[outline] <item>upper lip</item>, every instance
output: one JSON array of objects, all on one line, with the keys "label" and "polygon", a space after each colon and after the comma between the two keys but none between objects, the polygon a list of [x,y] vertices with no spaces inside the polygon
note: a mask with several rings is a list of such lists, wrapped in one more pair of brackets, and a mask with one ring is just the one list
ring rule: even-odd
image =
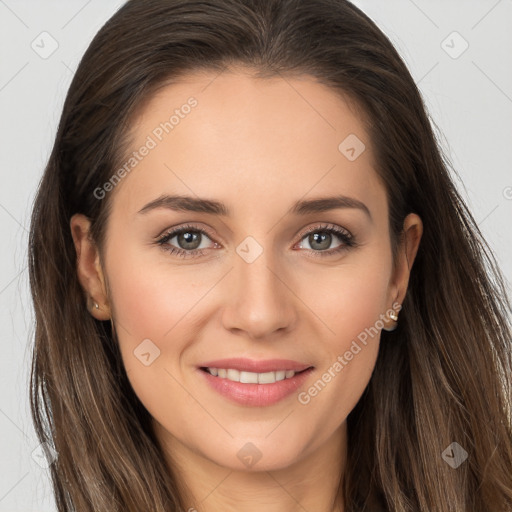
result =
[{"label": "upper lip", "polygon": [[291,360],[280,359],[254,360],[246,358],[228,358],[230,359],[225,359],[210,361],[199,365],[200,368],[205,367],[211,368],[232,369],[256,373],[262,373],[274,371],[291,370],[298,372],[302,371],[311,367],[313,365],[305,364]]}]

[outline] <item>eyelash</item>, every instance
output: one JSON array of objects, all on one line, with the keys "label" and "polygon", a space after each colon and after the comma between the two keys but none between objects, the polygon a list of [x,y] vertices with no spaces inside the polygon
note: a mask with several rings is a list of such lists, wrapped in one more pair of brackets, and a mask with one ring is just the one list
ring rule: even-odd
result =
[{"label": "eyelash", "polygon": [[[300,242],[310,234],[317,232],[335,234],[343,243],[336,248],[326,251],[316,251],[309,249],[313,254],[314,257],[325,257],[332,256],[357,246],[354,236],[347,231],[334,225],[326,224],[322,224],[311,228],[301,235]],[[206,231],[192,225],[186,225],[166,233],[160,238],[156,242],[162,249],[181,258],[192,258],[199,257],[205,254],[205,249],[186,250],[168,245],[167,242],[176,236],[188,232],[193,232],[200,233],[211,239],[211,235]]]}]

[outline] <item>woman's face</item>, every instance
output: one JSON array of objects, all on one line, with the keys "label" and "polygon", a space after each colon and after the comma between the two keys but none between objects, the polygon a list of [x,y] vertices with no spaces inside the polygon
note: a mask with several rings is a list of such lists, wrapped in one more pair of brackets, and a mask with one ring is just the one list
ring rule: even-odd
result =
[{"label": "woman's face", "polygon": [[[370,379],[377,356],[384,314],[403,300],[408,276],[407,264],[393,272],[386,195],[374,169],[372,147],[359,117],[334,91],[308,78],[254,79],[242,72],[225,72],[221,74],[190,74],[182,82],[162,88],[144,109],[133,129],[133,140],[124,171],[97,195],[113,194],[102,264],[110,292],[109,298],[94,297],[104,310],[109,302],[126,371],[136,394],[155,420],[156,429],[170,446],[178,444],[220,465],[232,468],[248,468],[257,458],[257,469],[283,468],[313,452],[340,432]],[[261,384],[233,383],[200,369],[213,361],[240,357],[257,363],[274,359],[295,361],[281,364],[271,361],[267,367],[240,366],[244,380],[260,379]],[[296,377],[266,384],[264,379],[282,378],[284,367],[311,369]],[[216,364],[230,370],[239,368],[233,361]],[[173,196],[190,197],[177,203]],[[186,226],[184,233],[167,235]],[[232,370],[227,377],[241,376]]]}]

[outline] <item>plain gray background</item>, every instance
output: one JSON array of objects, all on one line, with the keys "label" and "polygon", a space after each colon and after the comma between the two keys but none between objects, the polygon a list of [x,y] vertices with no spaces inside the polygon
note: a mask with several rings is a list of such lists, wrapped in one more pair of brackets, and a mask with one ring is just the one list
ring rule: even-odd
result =
[{"label": "plain gray background", "polygon": [[[32,453],[38,445],[29,416],[28,385],[33,328],[26,259],[30,211],[37,185],[50,152],[65,95],[79,60],[95,33],[123,2],[119,0],[92,0],[42,1],[0,0],[0,72],[1,152],[0,225],[2,240],[0,251],[0,330],[2,338],[2,356],[0,360],[0,511],[55,511],[47,471],[34,460]],[[456,182],[497,257],[509,284],[512,277],[512,230],[510,223],[512,216],[512,33],[512,0],[354,0],[355,4],[364,10],[390,38],[405,60],[423,95],[431,116],[439,128],[440,143],[463,180]]]}]

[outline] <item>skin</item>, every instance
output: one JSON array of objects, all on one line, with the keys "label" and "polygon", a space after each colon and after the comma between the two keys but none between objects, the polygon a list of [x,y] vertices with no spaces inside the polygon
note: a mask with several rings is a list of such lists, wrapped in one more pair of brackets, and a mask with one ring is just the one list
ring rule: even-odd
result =
[{"label": "skin", "polygon": [[[422,232],[422,220],[413,213],[404,220],[404,240],[395,269],[392,263],[386,192],[374,169],[371,142],[355,109],[335,92],[309,77],[255,79],[244,68],[233,68],[220,74],[192,73],[178,83],[164,87],[151,99],[132,127],[132,150],[139,148],[156,127],[192,95],[199,103],[110,193],[113,204],[107,227],[106,245],[100,252],[88,237],[89,220],[82,215],[72,216],[71,228],[78,257],[78,276],[90,299],[91,314],[99,320],[113,319],[125,367],[133,388],[154,419],[154,427],[169,462],[179,467],[179,476],[191,508],[202,511],[274,512],[309,510],[333,512],[337,485],[344,471],[347,442],[346,419],[367,386],[376,361],[380,335],[374,337],[306,406],[298,402],[298,392],[309,389],[350,347],[359,334],[373,325],[395,302],[402,304]],[[266,408],[235,405],[205,384],[196,367],[207,360],[234,356],[293,359],[316,367],[304,386],[287,398]],[[226,218],[199,212],[178,212],[163,208],[142,214],[137,211],[163,193],[191,195],[225,202],[233,214]],[[154,240],[160,233],[187,224],[210,231],[211,235],[201,235],[202,257],[184,259],[164,251]],[[286,213],[295,201],[336,195],[341,194],[361,200],[370,210],[371,219],[360,209],[346,208],[300,216]],[[359,245],[325,257],[314,256],[344,244],[335,234],[322,246],[303,233],[320,222],[348,229]],[[352,162],[337,149],[349,134],[356,134],[367,148]],[[144,339],[151,339],[161,354],[147,367],[132,353]],[[235,251],[248,235],[254,238],[264,251],[250,264]],[[236,455],[246,443],[254,444],[262,458],[249,468]],[[175,237],[167,243],[183,249],[185,240]]]}]

